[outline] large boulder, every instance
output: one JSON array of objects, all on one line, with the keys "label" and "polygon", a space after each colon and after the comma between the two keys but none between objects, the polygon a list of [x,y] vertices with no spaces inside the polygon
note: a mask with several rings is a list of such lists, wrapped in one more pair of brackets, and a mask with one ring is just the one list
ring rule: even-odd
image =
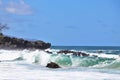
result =
[{"label": "large boulder", "polygon": [[57,64],[53,62],[49,62],[51,63],[48,63],[46,67],[51,68],[59,68],[61,67]]}]

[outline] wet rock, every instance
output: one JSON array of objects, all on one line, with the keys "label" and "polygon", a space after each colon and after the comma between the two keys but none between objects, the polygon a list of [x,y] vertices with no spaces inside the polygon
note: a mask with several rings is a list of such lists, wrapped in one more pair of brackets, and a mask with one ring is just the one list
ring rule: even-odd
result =
[{"label": "wet rock", "polygon": [[99,57],[96,55],[91,55],[94,57]]},{"label": "wet rock", "polygon": [[48,51],[46,51],[47,53],[52,54],[52,52]]},{"label": "wet rock", "polygon": [[101,51],[97,51],[97,53],[103,53],[103,51],[99,50]]},{"label": "wet rock", "polygon": [[51,68],[59,68],[61,67],[57,64],[53,62],[49,62],[51,63],[48,63],[46,67]]},{"label": "wet rock", "polygon": [[58,52],[56,53],[62,53],[66,54],[71,53],[76,53],[74,51],[66,50],[61,50]]},{"label": "wet rock", "polygon": [[86,57],[90,55],[85,53],[80,53],[83,54],[81,55]]},{"label": "wet rock", "polygon": [[67,50],[62,50],[56,53],[59,53],[57,54],[64,53],[65,54],[72,53],[72,55],[77,56],[82,56],[86,57],[90,55],[82,52],[78,52]]}]

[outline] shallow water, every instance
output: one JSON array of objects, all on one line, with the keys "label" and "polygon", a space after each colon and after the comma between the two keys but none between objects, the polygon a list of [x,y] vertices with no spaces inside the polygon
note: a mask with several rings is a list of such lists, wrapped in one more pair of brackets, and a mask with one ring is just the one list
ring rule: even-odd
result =
[{"label": "shallow water", "polygon": [[[1,62],[0,63],[0,80],[74,80],[72,79],[79,80],[120,80],[120,66],[119,55],[109,54],[101,53],[103,54],[91,53],[88,54],[96,54],[101,57],[97,58],[91,57],[82,57],[69,55],[59,54],[61,55],[55,54],[55,50],[53,50],[53,54],[47,54],[46,52],[38,50],[31,51],[29,50],[0,50],[0,61],[3,61]],[[50,61],[58,63],[63,68],[54,69],[46,68],[47,63],[52,62]]]},{"label": "shallow water", "polygon": [[24,63],[24,64],[21,62],[2,62],[0,65],[0,80],[54,80],[52,79],[57,80],[74,80],[72,79],[81,80],[120,80],[120,78],[119,73],[111,71],[107,70],[109,71],[101,70],[102,71],[96,70],[87,69],[77,68],[71,68],[55,69],[50,69],[37,65],[33,65]]}]

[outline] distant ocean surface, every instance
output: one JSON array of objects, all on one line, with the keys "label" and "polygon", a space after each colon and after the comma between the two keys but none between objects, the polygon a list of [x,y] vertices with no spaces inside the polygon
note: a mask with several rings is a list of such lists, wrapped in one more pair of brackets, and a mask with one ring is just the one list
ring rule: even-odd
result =
[{"label": "distant ocean surface", "polygon": [[[78,80],[120,80],[120,47],[118,46],[53,46],[49,49],[44,50],[26,50],[28,49],[20,50],[10,50],[0,49],[0,80],[75,80],[73,79]],[[61,50],[69,50],[79,52],[77,51],[83,52],[90,55],[91,56],[86,57],[82,56],[76,56],[69,54],[57,54],[58,50],[59,52]],[[44,67],[50,62],[54,62],[61,66],[63,68],[53,69]],[[49,51],[53,53],[51,54],[44,52],[46,51]]]},{"label": "distant ocean surface", "polygon": [[53,46],[50,48],[55,49],[61,49],[74,50],[120,50],[120,46]]},{"label": "distant ocean surface", "polygon": [[97,53],[97,52],[101,51],[107,54],[120,54],[120,46],[53,46],[50,48],[54,49],[59,50],[57,49],[62,50],[71,50],[82,51],[93,52]]}]

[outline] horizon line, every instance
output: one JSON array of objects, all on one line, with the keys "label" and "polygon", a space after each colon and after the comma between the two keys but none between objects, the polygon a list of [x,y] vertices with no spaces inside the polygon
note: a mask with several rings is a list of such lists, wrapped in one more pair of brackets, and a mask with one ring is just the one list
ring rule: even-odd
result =
[{"label": "horizon line", "polygon": [[98,46],[90,45],[85,46],[87,45],[50,45],[53,46],[70,46],[70,47],[74,46],[78,46],[79,48],[79,46],[86,47],[120,47],[120,46],[116,46],[118,45],[114,46],[110,45],[111,46],[107,45],[96,45]]}]

